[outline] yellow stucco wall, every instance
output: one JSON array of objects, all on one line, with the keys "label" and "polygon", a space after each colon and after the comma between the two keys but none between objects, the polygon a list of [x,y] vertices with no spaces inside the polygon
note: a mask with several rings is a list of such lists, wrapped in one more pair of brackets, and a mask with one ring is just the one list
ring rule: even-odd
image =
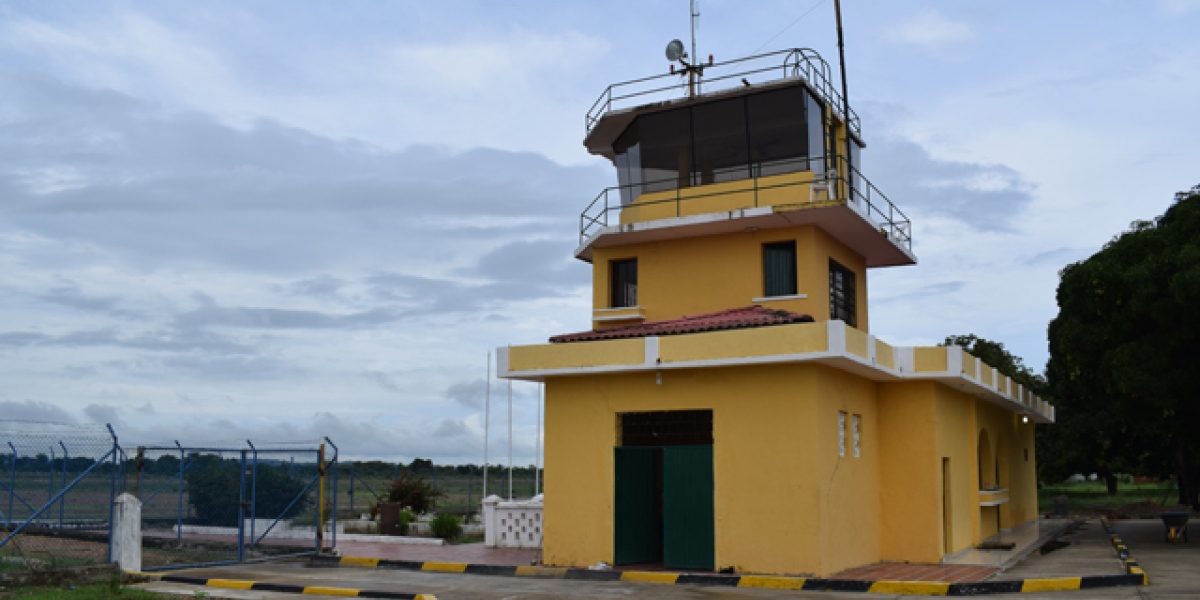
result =
[{"label": "yellow stucco wall", "polygon": [[[609,265],[612,260],[638,259],[638,305],[643,307],[648,322],[752,305],[754,299],[764,296],[762,244],[789,240],[797,243],[797,272],[798,292],[807,298],[763,302],[762,306],[812,315],[818,321],[829,319],[829,262],[831,258],[855,273],[858,328],[867,332],[869,322],[866,266],[863,258],[814,225],[744,232],[595,249],[593,256],[593,304],[596,309],[608,308],[611,299]],[[596,327],[605,327],[606,323],[596,322]]]},{"label": "yellow stucco wall", "polygon": [[814,176],[811,171],[775,175],[753,179],[746,179],[643,194],[620,212],[620,223],[625,224],[667,218],[729,211],[748,208],[786,204],[793,205],[797,204],[808,205],[811,197],[809,186]]},{"label": "yellow stucco wall", "polygon": [[663,363],[702,360],[728,356],[748,357],[825,351],[828,347],[828,330],[825,323],[802,323],[761,328],[724,331],[678,336],[664,336],[659,339],[659,357]]},{"label": "yellow stucco wall", "polygon": [[942,556],[941,529],[941,464],[935,436],[928,433],[937,429],[937,407],[934,381],[880,384],[878,419],[881,424],[878,434],[881,451],[879,455],[880,558],[887,561],[938,562]]},{"label": "yellow stucco wall", "polygon": [[817,365],[776,365],[663,372],[661,387],[652,373],[553,378],[546,385],[545,430],[546,481],[544,559],[547,564],[580,566],[613,561],[614,448],[617,432],[616,413],[655,410],[713,409],[716,563],[718,568],[733,567],[742,572],[777,573],[816,573],[821,567],[818,520],[819,496],[814,474],[818,471],[815,428],[819,404],[813,400],[818,386]]},{"label": "yellow stucco wall", "polygon": [[[1036,486],[1032,450],[1033,426],[1019,423],[1019,416],[933,380],[877,383],[830,366],[808,363],[664,370],[660,386],[651,372],[549,378],[546,389],[546,499],[544,559],[549,565],[580,566],[613,561],[614,448],[618,435],[617,413],[638,411],[713,409],[714,456],[715,560],[718,568],[731,567],[742,573],[831,575],[848,568],[881,560],[936,563],[946,553],[943,508],[942,463],[950,459],[950,554],[972,546],[995,532],[996,511],[1007,529],[1036,517]],[[979,507],[978,443],[981,430],[988,429],[992,452],[1003,451],[1010,502],[994,509]],[[846,455],[838,454],[838,412],[846,412]],[[730,335],[745,332],[721,332],[704,335],[708,344],[735,343]],[[860,456],[853,457],[853,415],[860,415]],[[662,337],[661,342],[700,336]],[[688,349],[662,347],[664,353]]]},{"label": "yellow stucco wall", "polygon": [[578,342],[566,344],[549,344],[509,347],[509,369],[516,371],[608,365],[640,364],[644,362],[645,348],[645,339],[633,339],[611,340],[588,342]]},{"label": "yellow stucco wall", "polygon": [[948,361],[945,347],[916,347],[914,350],[914,368],[916,372],[941,372],[947,370]]},{"label": "yellow stucco wall", "polygon": [[[818,466],[816,477],[820,522],[821,574],[830,575],[849,568],[878,561],[880,556],[880,483],[879,433],[882,427],[879,415],[876,384],[863,378],[829,367],[822,367],[815,371],[817,378],[818,417],[816,427]],[[845,455],[839,455],[838,432],[838,412],[846,412]],[[854,457],[852,425],[855,414],[860,416],[860,456]]]},{"label": "yellow stucco wall", "polygon": [[937,457],[951,458],[951,535],[952,545],[948,552],[952,553],[969,547],[978,542],[978,499],[977,480],[978,474],[975,457],[977,440],[975,422],[975,403],[973,397],[944,385],[936,385],[935,390],[937,407],[936,446]]}]

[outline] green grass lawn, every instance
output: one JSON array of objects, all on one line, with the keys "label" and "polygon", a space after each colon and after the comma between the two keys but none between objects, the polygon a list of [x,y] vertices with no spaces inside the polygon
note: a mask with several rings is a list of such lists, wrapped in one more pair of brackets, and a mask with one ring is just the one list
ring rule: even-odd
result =
[{"label": "green grass lawn", "polygon": [[0,593],[0,599],[7,600],[162,600],[164,595],[124,586],[108,584],[94,584],[96,585],[57,587],[28,587],[11,589]]},{"label": "green grass lawn", "polygon": [[1168,483],[1142,484],[1119,484],[1117,496],[1109,496],[1105,485],[1101,480],[1075,483],[1067,483],[1043,487],[1039,490],[1038,497],[1039,512],[1044,514],[1053,510],[1053,498],[1060,495],[1068,496],[1071,512],[1112,509],[1129,504],[1146,502],[1147,498],[1167,506],[1174,504],[1177,499],[1173,487]]}]

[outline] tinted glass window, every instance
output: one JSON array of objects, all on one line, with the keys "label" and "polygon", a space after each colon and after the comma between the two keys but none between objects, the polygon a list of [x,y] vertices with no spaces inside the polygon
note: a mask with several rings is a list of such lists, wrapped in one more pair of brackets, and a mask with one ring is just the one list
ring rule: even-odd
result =
[{"label": "tinted glass window", "polygon": [[808,169],[816,173],[824,173],[826,169],[823,157],[827,155],[826,140],[826,130],[824,105],[805,90],[804,95],[807,100],[807,126],[808,146],[810,159]]},{"label": "tinted glass window", "polygon": [[748,118],[749,150],[754,175],[763,176],[806,169],[800,159],[807,153],[807,141],[805,114],[805,91],[800,86],[753,95],[746,97]]},{"label": "tinted glass window", "polygon": [[658,191],[686,187],[691,169],[691,136],[690,109],[678,109],[638,117],[641,152],[642,180],[645,191]]},{"label": "tinted glass window", "polygon": [[764,296],[769,297],[797,295],[796,245],[794,241],[777,243],[764,244],[763,249],[764,279]]},{"label": "tinted glass window", "polygon": [[617,168],[622,204],[628,204],[635,198],[641,194],[640,186],[641,180],[641,164],[638,123],[636,119],[617,140],[614,144],[614,149],[616,156],[615,164]]},{"label": "tinted glass window", "polygon": [[695,155],[693,183],[704,184],[748,178],[748,162],[746,108],[743,97],[695,106],[692,110]]},{"label": "tinted glass window", "polygon": [[628,260],[612,261],[610,265],[611,287],[611,301],[610,306],[614,308],[637,306],[637,260]]},{"label": "tinted glass window", "polygon": [[830,280],[830,302],[831,320],[839,319],[853,327],[857,327],[856,315],[855,276],[853,272],[831,259],[829,264]]}]

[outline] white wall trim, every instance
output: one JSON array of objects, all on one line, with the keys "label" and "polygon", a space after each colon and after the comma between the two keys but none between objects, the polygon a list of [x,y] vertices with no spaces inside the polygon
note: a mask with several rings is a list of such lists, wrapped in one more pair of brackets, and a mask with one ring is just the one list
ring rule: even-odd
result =
[{"label": "white wall trim", "polygon": [[778,301],[798,300],[807,298],[807,294],[796,294],[794,295],[778,296],[754,298],[752,300],[753,303],[764,303]]},{"label": "white wall trim", "polygon": [[496,369],[497,377],[506,378],[510,375],[509,368],[509,347],[498,347],[496,350]]},{"label": "white wall trim", "polygon": [[844,322],[840,320],[831,320],[827,322],[827,348],[830,353],[846,354],[846,326]]},{"label": "white wall trim", "polygon": [[962,371],[964,355],[964,350],[961,346],[947,346],[947,373],[955,375],[961,375]]},{"label": "white wall trim", "polygon": [[893,347],[896,364],[896,370],[902,373],[913,373],[915,370],[914,347]]},{"label": "white wall trim", "polygon": [[867,338],[867,360],[874,366],[877,362],[877,350],[876,339],[874,335],[868,333]]},{"label": "white wall trim", "polygon": [[659,357],[659,336],[645,336],[644,363],[647,366],[657,366]]}]

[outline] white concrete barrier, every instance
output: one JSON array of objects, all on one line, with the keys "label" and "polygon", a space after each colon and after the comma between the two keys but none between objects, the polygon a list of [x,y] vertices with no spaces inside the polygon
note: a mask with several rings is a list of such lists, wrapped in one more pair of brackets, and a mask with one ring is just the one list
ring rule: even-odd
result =
[{"label": "white concrete barrier", "polygon": [[142,544],[141,525],[141,502],[134,496],[127,493],[120,495],[115,501],[112,529],[112,559],[125,572],[140,572],[142,565],[141,548]]},{"label": "white concrete barrier", "polygon": [[518,501],[505,501],[493,495],[484,499],[483,506],[485,529],[485,546],[497,548],[540,548],[542,543],[543,509],[543,495],[538,495],[528,500]]}]

